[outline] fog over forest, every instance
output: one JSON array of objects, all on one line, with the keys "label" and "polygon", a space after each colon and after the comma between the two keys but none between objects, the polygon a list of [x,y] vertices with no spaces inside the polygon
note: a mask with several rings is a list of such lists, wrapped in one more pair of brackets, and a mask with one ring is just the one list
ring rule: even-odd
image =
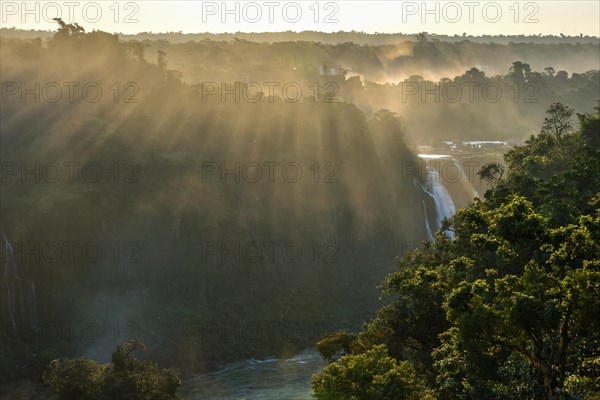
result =
[{"label": "fog over forest", "polygon": [[599,399],[600,383],[600,38],[596,36],[434,34],[295,31],[218,33],[148,32],[115,35],[77,21],[57,19],[54,31],[3,26],[0,32],[0,151],[1,167],[0,220],[2,263],[0,270],[0,398],[15,399],[438,399]]}]

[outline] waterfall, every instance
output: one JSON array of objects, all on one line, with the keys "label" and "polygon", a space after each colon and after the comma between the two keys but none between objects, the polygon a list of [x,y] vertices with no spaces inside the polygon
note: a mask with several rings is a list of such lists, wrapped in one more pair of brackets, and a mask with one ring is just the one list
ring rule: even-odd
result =
[{"label": "waterfall", "polygon": [[[456,211],[454,203],[448,191],[440,181],[440,179],[438,171],[434,169],[431,170],[427,169],[426,187],[433,198],[436,206],[436,226],[437,228],[441,227],[444,218],[450,218],[454,215]],[[450,237],[453,237],[452,233],[448,232]]]},{"label": "waterfall", "polygon": [[426,204],[424,200],[422,200],[423,207],[425,220],[425,226],[427,234],[429,239],[433,239],[433,235],[431,231],[430,224],[427,213],[427,209]]},{"label": "waterfall", "polygon": [[[4,267],[3,282],[6,288],[8,313],[13,331],[17,330],[16,314],[18,310],[21,320],[29,319],[29,322],[34,329],[38,329],[39,325],[35,280],[34,274],[28,284],[24,282],[25,276],[21,276],[17,264],[14,250],[10,242],[5,235],[3,235],[4,243],[4,252],[3,261]],[[26,298],[26,290],[30,290],[30,296],[28,300]],[[15,298],[17,294],[20,300],[18,307]]]},{"label": "waterfall", "polygon": [[37,310],[37,301],[36,297],[35,280],[35,276],[30,283],[32,298],[31,315],[33,328],[38,330],[39,326],[39,320]]},{"label": "waterfall", "polygon": [[13,285],[13,279],[19,279],[14,252],[12,246],[4,234],[3,236],[4,240],[4,255],[3,259],[4,269],[4,278],[3,280],[6,287],[7,295],[7,305],[8,313],[13,331],[16,331],[17,326],[15,319],[15,295]]},{"label": "waterfall", "polygon": [[[455,206],[450,194],[441,182],[438,171],[437,170],[428,168],[426,171],[426,181],[424,185],[415,178],[414,183],[415,186],[420,186],[423,192],[429,196],[433,201],[435,205],[435,211],[436,219],[434,227],[436,230],[440,228],[444,218],[450,218],[455,214],[456,210]],[[427,215],[427,209],[424,200],[423,202],[425,217],[426,230],[430,238],[432,237],[430,225]],[[452,239],[454,236],[452,231],[446,231],[447,235]]]}]

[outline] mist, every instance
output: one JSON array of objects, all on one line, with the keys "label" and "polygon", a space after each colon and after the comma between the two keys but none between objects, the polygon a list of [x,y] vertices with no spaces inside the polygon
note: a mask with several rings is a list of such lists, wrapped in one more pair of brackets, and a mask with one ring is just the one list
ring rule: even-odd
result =
[{"label": "mist", "polygon": [[[483,201],[492,184],[476,173],[489,162],[504,163],[503,153],[539,132],[549,106],[559,101],[570,105],[576,113],[591,113],[600,97],[599,38],[583,37],[486,37],[462,36],[303,32],[210,34],[150,33],[115,35],[61,22],[57,32],[3,30],[0,42],[2,100],[0,129],[2,169],[1,214],[2,254],[0,314],[5,342],[0,382],[38,381],[51,360],[84,357],[108,364],[117,344],[143,337],[148,350],[141,358],[180,370],[185,380],[222,370],[227,363],[249,360],[289,360],[335,331],[359,332],[381,306],[379,286],[394,269],[395,259],[415,249],[431,249],[430,240],[454,240],[454,229],[446,223],[459,210]],[[308,353],[308,365],[321,367]]]}]

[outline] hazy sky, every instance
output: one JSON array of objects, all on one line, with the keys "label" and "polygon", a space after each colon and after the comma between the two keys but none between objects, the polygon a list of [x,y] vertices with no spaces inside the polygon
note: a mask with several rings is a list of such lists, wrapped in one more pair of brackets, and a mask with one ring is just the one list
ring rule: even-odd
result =
[{"label": "hazy sky", "polygon": [[535,1],[352,1],[192,1],[166,1],[162,0],[144,1],[3,1],[1,3],[1,22],[3,27],[15,27],[27,29],[56,29],[52,17],[61,16],[65,21],[78,22],[89,31],[95,29],[111,32],[133,33],[146,31],[161,32],[172,31],[195,32],[244,32],[300,30],[336,31],[395,32],[410,33],[423,32],[450,34],[531,34],[600,35],[600,2],[596,0],[563,1],[559,0]]}]

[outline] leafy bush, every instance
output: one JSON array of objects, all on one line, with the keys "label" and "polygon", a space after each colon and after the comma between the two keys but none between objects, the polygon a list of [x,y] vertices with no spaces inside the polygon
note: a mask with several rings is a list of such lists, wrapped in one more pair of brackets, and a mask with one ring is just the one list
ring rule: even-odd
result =
[{"label": "leafy bush", "polygon": [[423,385],[417,378],[411,364],[405,361],[398,361],[387,355],[387,349],[383,344],[374,347],[366,352],[358,355],[346,355],[340,358],[338,362],[331,363],[325,367],[323,372],[313,377],[313,384],[314,396],[322,400],[344,400],[349,399],[372,400],[388,399],[403,400],[420,400],[424,398]]},{"label": "leafy bush", "polygon": [[140,339],[126,342],[117,346],[117,350],[112,354],[112,362],[108,364],[100,364],[91,360],[82,359],[60,360],[56,359],[51,362],[43,375],[44,382],[48,387],[53,399],[58,400],[119,400],[174,400],[179,399],[178,392],[181,382],[177,372],[171,369],[159,369],[155,362],[137,360],[131,356],[132,351],[145,350],[144,342]]}]

